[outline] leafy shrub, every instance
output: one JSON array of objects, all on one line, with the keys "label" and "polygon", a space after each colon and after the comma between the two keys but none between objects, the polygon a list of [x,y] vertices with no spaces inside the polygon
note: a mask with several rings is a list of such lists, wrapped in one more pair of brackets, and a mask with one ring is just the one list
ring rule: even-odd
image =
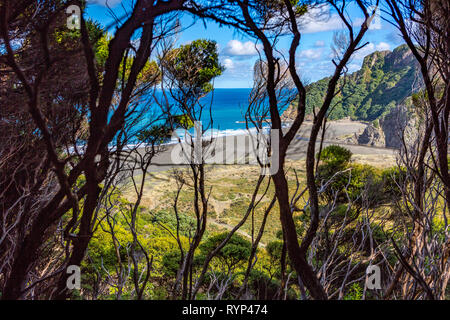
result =
[{"label": "leafy shrub", "polygon": [[344,297],[344,300],[361,300],[362,298],[363,290],[360,284],[359,283],[355,283],[351,285],[346,294]]},{"label": "leafy shrub", "polygon": [[138,140],[146,143],[153,144],[159,144],[164,143],[170,141],[172,133],[171,129],[168,125],[160,124],[159,125],[155,125],[151,127],[148,129],[142,129],[137,135]]},{"label": "leafy shrub", "polygon": [[349,150],[343,147],[336,145],[332,145],[323,149],[320,154],[320,159],[324,164],[335,167],[341,167],[347,165],[350,161],[352,156],[352,152]]},{"label": "leafy shrub", "polygon": [[[181,260],[181,255],[180,251],[175,249],[175,250],[170,251],[163,256],[162,261],[163,271],[164,275],[170,278],[174,278],[176,275],[180,266]],[[194,256],[193,263],[193,267],[194,269],[199,267],[202,265],[203,261],[202,257],[198,256]]]},{"label": "leafy shrub", "polygon": [[280,260],[281,258],[282,251],[283,245],[283,243],[284,242],[276,240],[278,241],[273,241],[267,244],[266,249],[267,252],[272,259],[276,260]]},{"label": "leafy shrub", "polygon": [[[168,227],[172,230],[177,230],[177,220],[176,216],[174,212],[162,211],[158,211],[154,216],[152,222],[160,223]],[[179,216],[179,222],[178,220],[179,226],[180,234],[185,236],[189,236],[190,231],[191,231],[195,228],[196,220],[191,216],[179,212],[178,218]]]},{"label": "leafy shrub", "polygon": [[181,115],[172,115],[171,118],[171,122],[172,122],[174,127],[177,128],[182,128],[187,130],[193,128],[194,126],[194,124],[192,120],[188,115],[184,114],[179,114]]},{"label": "leafy shrub", "polygon": [[[257,300],[274,300],[278,292],[279,286],[280,286],[279,281],[272,279],[264,273],[258,270],[251,270],[249,277],[249,282],[248,282],[252,292]],[[295,296],[291,290],[290,293],[289,298],[295,298]]]},{"label": "leafy shrub", "polygon": [[323,184],[328,181],[332,180],[322,195],[328,202],[333,201],[336,194],[338,203],[348,203],[347,194],[351,201],[358,203],[362,203],[362,201],[370,206],[375,206],[402,194],[398,186],[404,184],[406,177],[406,171],[402,168],[394,167],[383,170],[378,169],[370,165],[350,164],[352,153],[348,150],[339,146],[329,146],[322,151],[321,158],[321,164],[318,168],[317,175],[319,183]]},{"label": "leafy shrub", "polygon": [[162,261],[163,271],[164,275],[168,277],[175,277],[180,266],[181,255],[179,251],[173,251],[166,253],[163,257]]},{"label": "leafy shrub", "polygon": [[381,171],[369,165],[353,164],[351,166],[347,166],[340,169],[342,171],[348,169],[348,170],[340,174],[334,175],[339,171],[326,165],[319,167],[318,174],[319,178],[323,181],[328,181],[334,176],[332,181],[324,192],[323,195],[327,201],[332,201],[337,193],[337,203],[348,203],[348,198],[352,201],[360,204],[363,200],[370,205],[376,204],[383,196],[382,188]]},{"label": "leafy shrub", "polygon": [[212,85],[210,82],[216,77],[222,74],[224,67],[219,62],[217,46],[216,42],[214,41],[203,39],[198,39],[188,44],[183,45],[169,53],[169,56],[166,67],[171,76],[178,82],[181,87],[188,87],[195,92],[201,95],[204,95],[212,90]]},{"label": "leafy shrub", "polygon": [[375,128],[379,129],[380,128],[380,124],[379,119],[377,119],[372,122],[372,123]]},{"label": "leafy shrub", "polygon": [[356,200],[362,196],[364,191],[366,191],[365,196],[370,198],[377,197],[380,193],[379,194],[380,178],[380,172],[375,168],[369,165],[354,164],[351,171],[344,175],[347,179],[350,175],[350,183],[348,187],[349,195],[350,199]]},{"label": "leafy shrub", "polygon": [[384,194],[388,196],[401,196],[401,191],[399,186],[403,185],[406,179],[406,170],[403,168],[394,167],[386,169],[382,172],[383,190]]},{"label": "leafy shrub", "polygon": [[320,183],[328,180],[339,171],[343,171],[351,160],[352,154],[349,150],[340,146],[335,145],[331,145],[323,149],[320,154],[321,165],[318,168],[318,182]]},{"label": "leafy shrub", "polygon": [[[230,239],[226,245],[219,251],[215,257],[215,259],[218,259],[221,263],[226,265],[230,270],[234,269],[237,265],[249,258],[251,250],[251,243],[240,235],[234,234]],[[212,251],[228,236],[227,232],[212,236],[202,243],[199,247],[202,255],[205,256],[209,254]]]},{"label": "leafy shrub", "polygon": [[[281,260],[283,245],[283,241],[275,240],[267,244],[266,249],[267,254],[263,256],[261,260],[264,261],[263,269],[271,275],[269,276],[281,279]],[[286,272],[289,273],[290,271],[290,262],[288,255],[286,251]]]}]

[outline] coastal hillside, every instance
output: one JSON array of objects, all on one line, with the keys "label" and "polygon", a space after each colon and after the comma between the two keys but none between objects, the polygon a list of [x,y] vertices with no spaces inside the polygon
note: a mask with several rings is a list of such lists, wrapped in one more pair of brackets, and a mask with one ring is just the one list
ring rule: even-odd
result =
[{"label": "coastal hillside", "polygon": [[[350,117],[354,120],[373,121],[382,117],[389,113],[392,108],[401,103],[410,96],[416,81],[416,73],[418,65],[409,49],[405,44],[391,51],[381,51],[375,52],[365,57],[362,66],[360,70],[349,75],[345,80],[342,78],[339,83],[338,88],[342,88],[341,92],[334,100],[335,108],[330,111],[329,119],[334,120]],[[312,110],[320,108],[326,93],[327,85],[330,78],[325,78],[309,85],[307,88],[307,114],[312,114]],[[295,115],[296,106],[293,105],[285,111],[284,116],[285,120],[292,119]]]}]

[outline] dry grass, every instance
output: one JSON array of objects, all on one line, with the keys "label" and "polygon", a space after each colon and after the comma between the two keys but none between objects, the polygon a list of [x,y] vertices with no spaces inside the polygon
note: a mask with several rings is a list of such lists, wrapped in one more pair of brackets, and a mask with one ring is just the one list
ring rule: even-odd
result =
[{"label": "dry grass", "polygon": [[[208,228],[209,232],[231,230],[242,218],[246,212],[259,175],[259,168],[255,166],[230,165],[226,166],[207,166],[207,190],[211,191],[209,203],[210,208]],[[163,210],[173,212],[173,204],[177,189],[176,182],[171,170],[150,175],[147,180],[141,204],[145,211],[156,212]],[[263,195],[267,185],[267,179],[258,193],[258,199],[262,198],[257,208],[242,227],[240,233],[249,238],[257,235],[265,210],[268,206],[274,194],[273,185],[269,186],[267,193]],[[294,169],[299,177],[300,188],[305,188],[305,167],[304,160],[286,162],[286,170],[291,193],[295,192],[297,184]],[[193,216],[193,190],[187,171],[185,176],[187,183],[181,191],[179,199],[179,212]],[[378,167],[387,167],[395,165],[395,157],[388,155],[353,155],[353,161],[364,164],[368,164]],[[276,238],[276,234],[281,228],[278,213],[278,208],[276,204],[269,216],[263,238],[261,243],[266,244]],[[131,201],[135,200],[135,193],[130,183],[123,195]],[[304,206],[307,195],[298,204],[299,208]],[[142,177],[136,177],[137,182]]]}]

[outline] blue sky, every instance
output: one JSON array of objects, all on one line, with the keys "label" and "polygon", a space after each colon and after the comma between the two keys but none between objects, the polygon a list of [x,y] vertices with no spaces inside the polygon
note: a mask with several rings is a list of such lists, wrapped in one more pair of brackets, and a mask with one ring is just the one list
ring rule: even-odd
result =
[{"label": "blue sky", "polygon": [[[215,88],[246,88],[252,86],[252,68],[258,57],[254,39],[246,38],[228,27],[219,27],[215,22],[206,22],[206,26],[202,21],[198,21],[179,35],[179,44],[185,44],[200,38],[212,39],[218,43],[220,60],[226,69],[222,75],[215,80]],[[308,83],[327,77],[333,73],[334,67],[331,61],[333,37],[336,31],[343,30],[342,23],[336,13],[328,6],[315,9],[302,20],[302,37],[300,46],[297,52],[297,65],[303,80]],[[382,19],[378,18],[373,21],[371,29],[365,36],[365,41],[370,43],[356,54],[348,66],[351,72],[359,70],[364,56],[378,50],[391,50],[403,43],[394,27]],[[113,21],[105,2],[110,6],[116,15],[120,16],[124,14],[122,6],[127,8],[128,0],[89,0],[87,11],[86,15],[98,21],[104,25],[108,25]],[[351,18],[354,25],[361,25],[362,15],[357,7],[350,6],[347,13]],[[185,13],[181,18],[182,26],[192,25],[193,18]],[[289,44],[289,36],[279,42],[279,49],[286,52]],[[320,20],[316,19],[320,13]]]}]

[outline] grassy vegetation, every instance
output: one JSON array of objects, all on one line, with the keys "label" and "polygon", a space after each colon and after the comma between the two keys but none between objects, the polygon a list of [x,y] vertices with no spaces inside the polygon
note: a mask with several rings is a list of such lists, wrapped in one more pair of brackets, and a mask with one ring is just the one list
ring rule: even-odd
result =
[{"label": "grassy vegetation", "polygon": [[[394,230],[393,226],[404,208],[395,208],[392,197],[398,197],[398,191],[393,181],[401,179],[403,173],[394,168],[379,168],[366,164],[352,162],[352,154],[344,148],[332,146],[323,150],[318,171],[318,183],[339,171],[344,172],[333,180],[329,190],[341,190],[335,198],[332,191],[321,194],[321,209],[324,213],[334,198],[337,206],[327,220],[327,228],[319,232],[317,238],[320,243],[340,232],[339,227],[344,219],[352,220],[343,231],[344,241],[337,243],[336,252],[345,257],[352,249],[352,242],[358,234],[358,229],[363,220],[358,211],[361,207],[358,197],[366,188],[374,198],[366,199],[365,208],[373,212],[372,227],[372,240],[378,243],[389,243],[390,237],[402,242],[403,232]],[[148,181],[136,223],[140,241],[153,260],[153,265],[150,284],[146,290],[146,297],[150,299],[164,299],[170,297],[169,289],[175,280],[180,260],[179,246],[176,240],[177,225],[183,249],[187,250],[196,222],[193,206],[193,192],[187,171],[184,185],[178,195],[178,222],[175,214],[174,203],[177,192],[177,184],[170,170],[152,176]],[[208,167],[206,187],[210,190],[207,227],[201,243],[194,256],[194,273],[198,274],[207,255],[243,217],[247,211],[259,174],[258,167],[233,165]],[[264,214],[274,195],[273,184],[267,185],[267,178],[256,195],[260,203],[232,239],[211,262],[207,274],[207,280],[231,278],[231,285],[226,295],[236,294],[244,278],[252,240],[258,233]],[[90,264],[85,264],[85,283],[92,283],[96,272],[104,274],[117,272],[117,260],[119,255],[125,268],[128,263],[127,253],[133,240],[129,228],[129,205],[134,199],[130,190],[125,190],[115,198],[116,207],[111,217],[119,250],[115,245],[107,225],[111,222],[108,218],[102,221],[89,247]],[[254,289],[254,295],[264,299],[273,296],[280,284],[280,262],[282,243],[282,235],[277,203],[269,214],[257,254],[257,262],[249,276],[249,286]],[[291,198],[296,189],[301,191],[306,187],[304,161],[289,161],[286,166]],[[308,196],[307,191],[297,203],[294,218],[299,239],[303,237],[309,224],[309,212],[306,203]],[[366,243],[354,253],[352,265],[364,271],[370,252],[370,244]],[[348,289],[344,299],[360,299],[362,287],[360,283],[353,283]],[[313,266],[319,269],[324,252],[318,251],[313,259]],[[350,211],[342,192],[346,188],[353,203]],[[296,286],[289,288],[288,296],[295,299],[300,293]],[[436,233],[444,232],[441,221],[435,221]],[[395,258],[390,247],[385,256],[394,262]],[[201,289],[197,298],[207,298]],[[132,285],[128,282],[125,291],[132,290]],[[111,298],[117,294],[112,286]],[[288,263],[287,272],[293,271]]]}]

